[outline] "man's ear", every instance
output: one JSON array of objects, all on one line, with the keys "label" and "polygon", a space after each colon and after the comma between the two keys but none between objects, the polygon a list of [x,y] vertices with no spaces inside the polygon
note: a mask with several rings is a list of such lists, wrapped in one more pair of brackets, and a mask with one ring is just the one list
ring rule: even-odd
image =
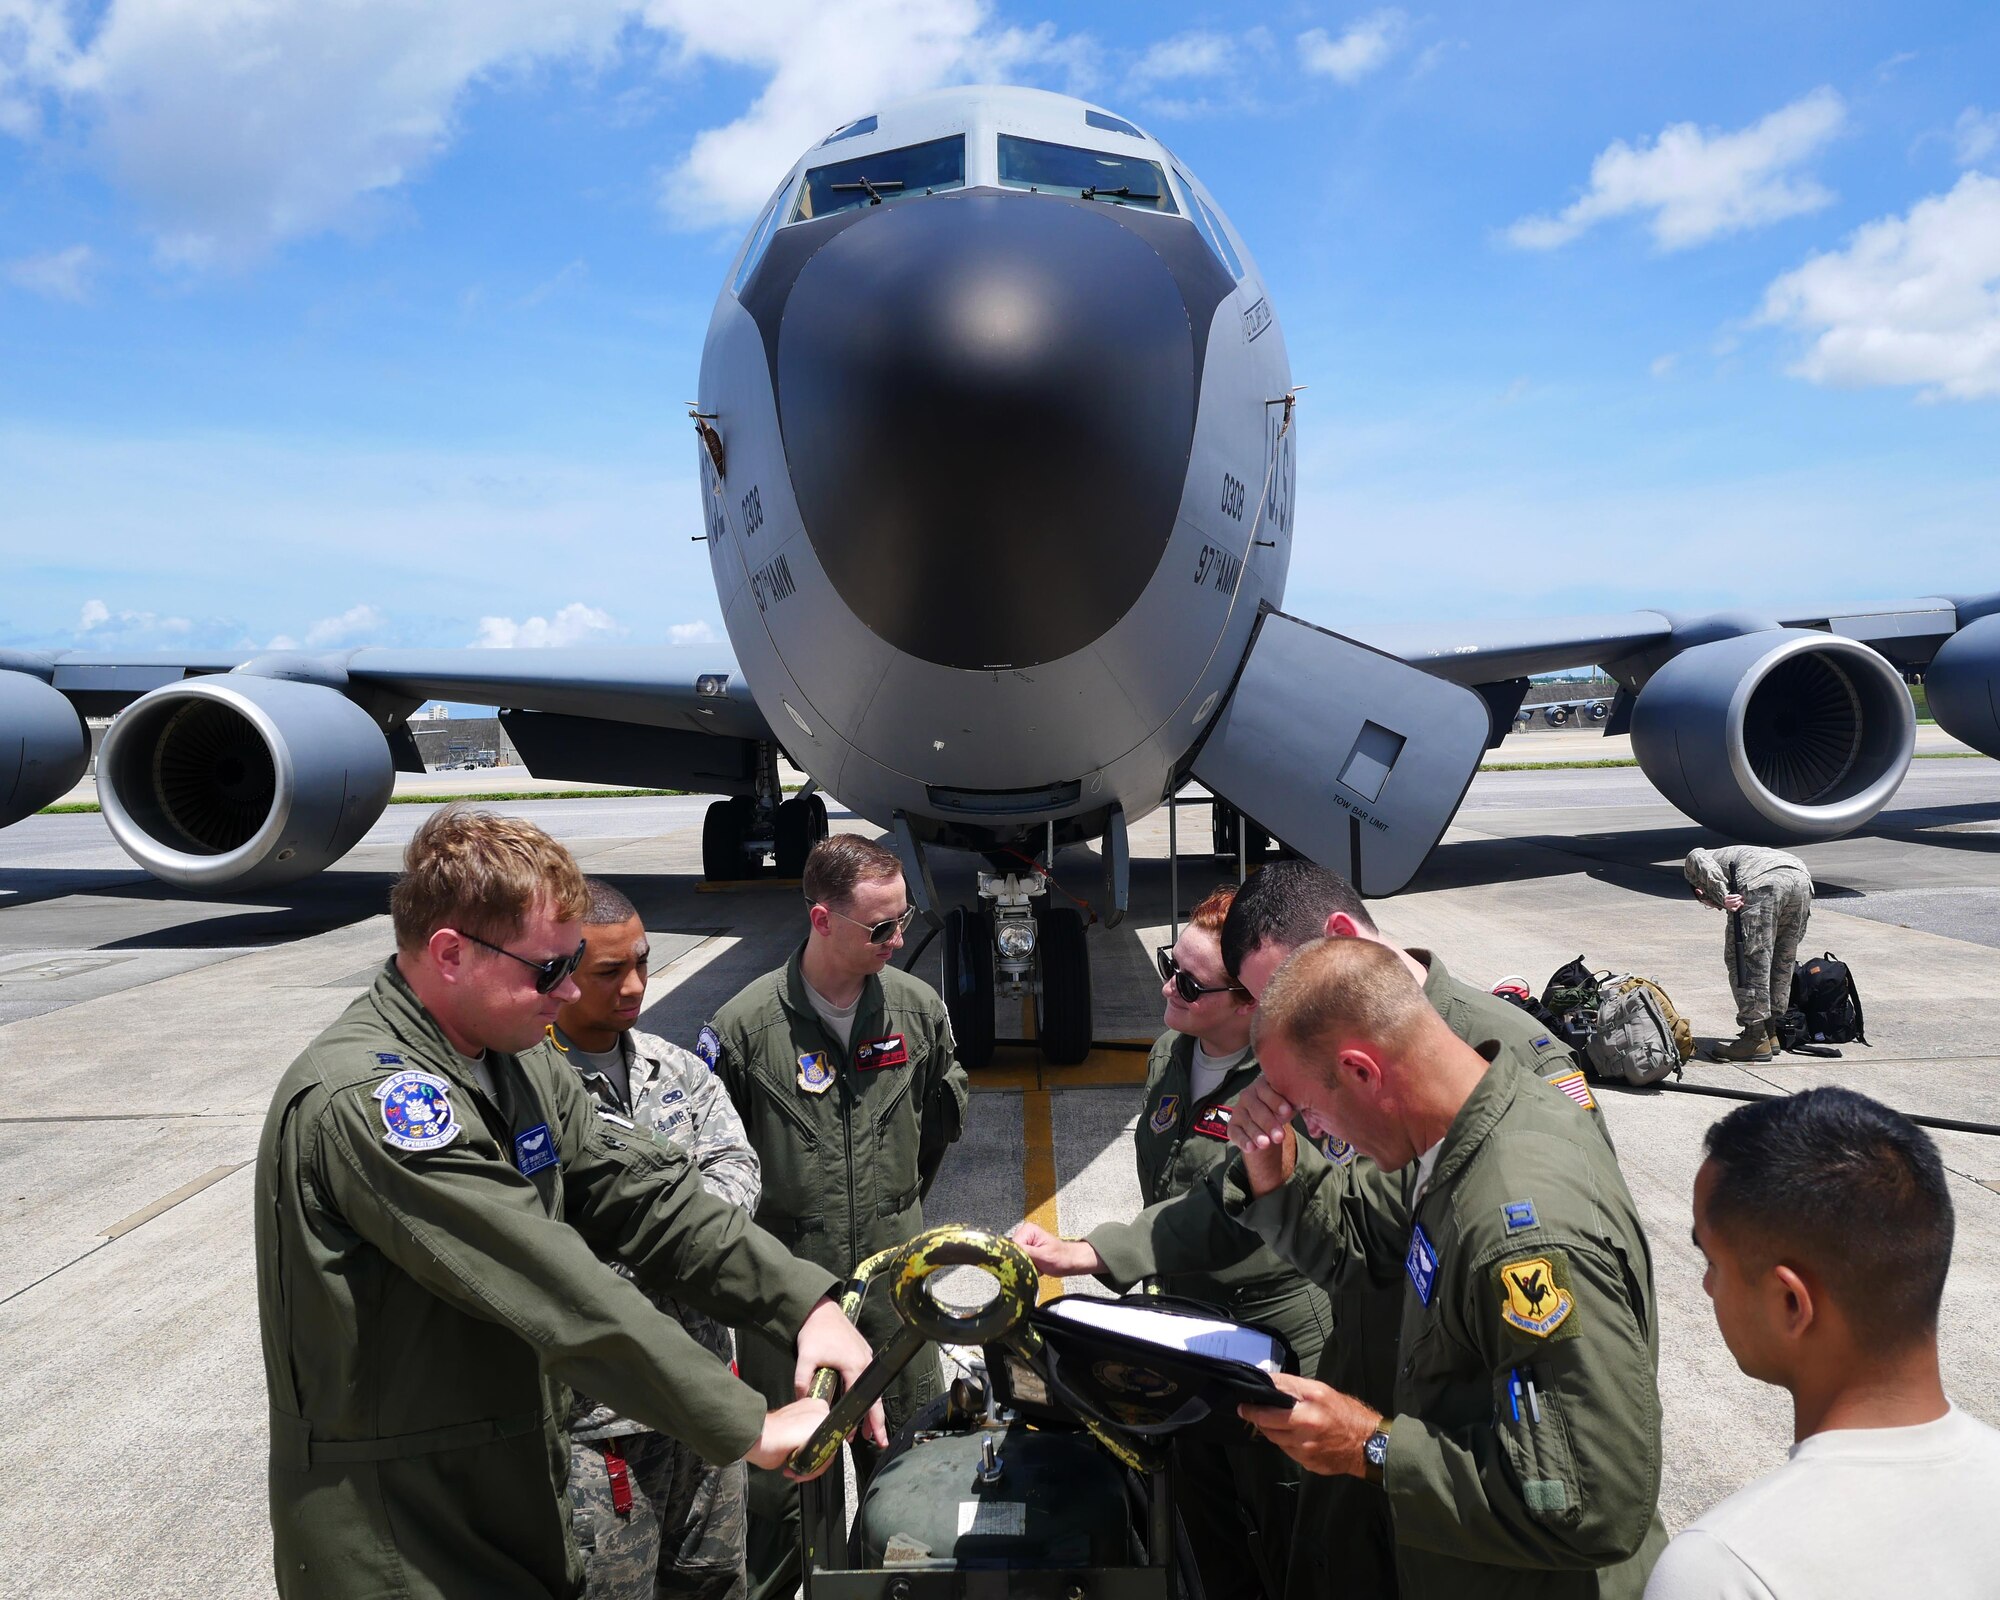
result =
[{"label": "man's ear", "polygon": [[1812,1289],[1794,1268],[1781,1263],[1770,1269],[1770,1294],[1774,1304],[1774,1330],[1789,1341],[1802,1339],[1818,1318],[1818,1310]]},{"label": "man's ear", "polygon": [[809,924],[814,932],[823,936],[829,934],[831,929],[831,915],[823,905],[816,903],[809,905]]},{"label": "man's ear", "polygon": [[1336,910],[1329,915],[1323,929],[1324,935],[1329,938],[1352,938],[1360,936],[1360,928],[1350,914]]},{"label": "man's ear", "polygon": [[1381,1066],[1374,1053],[1365,1046],[1350,1045],[1342,1047],[1336,1058],[1335,1071],[1358,1088],[1371,1091],[1379,1088],[1382,1082]]},{"label": "man's ear", "polygon": [[458,982],[463,975],[463,968],[468,952],[468,944],[457,931],[448,927],[439,927],[432,932],[426,944],[426,950],[433,967],[446,982]]}]

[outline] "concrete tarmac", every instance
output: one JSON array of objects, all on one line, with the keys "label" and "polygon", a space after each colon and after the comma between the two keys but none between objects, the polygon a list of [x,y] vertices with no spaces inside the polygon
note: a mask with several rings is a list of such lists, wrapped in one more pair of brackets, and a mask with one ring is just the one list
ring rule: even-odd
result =
[{"label": "concrete tarmac", "polygon": [[[428,808],[394,807],[341,866],[304,885],[238,902],[182,901],[132,868],[93,815],[35,817],[0,835],[0,1409],[0,1595],[268,1595],[271,1586],[264,1492],[266,1429],[250,1244],[251,1162],[270,1089],[284,1066],[365,984],[390,947],[384,903],[401,845]],[[1999,1122],[2000,770],[1985,761],[1919,761],[1894,804],[1864,836],[1801,850],[1821,884],[1806,948],[1834,951],[1856,968],[1874,1047],[1744,1068],[1691,1063],[1687,1082],[1765,1092],[1844,1082],[1911,1111]],[[1691,845],[1718,842],[1663,805],[1633,769],[1482,774],[1446,841],[1411,890],[1376,907],[1384,929],[1481,985],[1518,971],[1537,985],[1571,956],[1657,978],[1704,1036],[1734,1032],[1721,958],[1723,921],[1687,896],[1677,863]],[[1782,1460],[1791,1432],[1784,1398],[1738,1373],[1715,1332],[1686,1228],[1702,1130],[1729,1105],[1689,1094],[1602,1090],[1626,1174],[1650,1230],[1659,1298],[1667,1458],[1663,1511],[1670,1528]],[[1103,1049],[1081,1069],[1044,1069],[1019,1050],[978,1076],[970,1130],[940,1176],[930,1215],[1003,1228],[1031,1211],[1075,1234],[1137,1205],[1130,1145],[1143,1055]],[[642,907],[658,951],[645,1025],[684,1042],[734,989],[784,958],[802,924],[795,890],[698,893],[700,799],[511,802],[571,845],[588,871],[615,879]],[[2000,1346],[1985,1333],[2000,1315],[2000,1139],[1945,1132],[1936,1136],[1954,1178],[1959,1240],[1943,1318],[1947,1387],[1971,1413],[2000,1424]],[[1167,819],[1159,812],[1133,829],[1133,913],[1119,929],[1092,928],[1100,1040],[1150,1039],[1160,1024],[1151,948],[1168,937]],[[1060,856],[1057,879],[1084,900],[1103,901],[1101,867],[1090,850]],[[1179,873],[1183,907],[1228,872],[1226,864],[1184,853]],[[1208,838],[1204,807],[1180,813],[1183,850]],[[969,871],[945,860],[938,875],[946,895],[969,888]],[[918,969],[936,979],[935,946]]]}]

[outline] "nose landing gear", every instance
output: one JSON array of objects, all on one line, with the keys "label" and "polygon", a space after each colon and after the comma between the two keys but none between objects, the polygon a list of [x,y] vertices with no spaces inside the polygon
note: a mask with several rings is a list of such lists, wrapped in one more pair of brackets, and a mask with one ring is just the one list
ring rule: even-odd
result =
[{"label": "nose landing gear", "polygon": [[1083,920],[1077,910],[1049,905],[1046,881],[1039,873],[980,873],[977,906],[954,908],[945,915],[943,935],[943,994],[952,1023],[960,1061],[970,1070],[989,1065],[996,1040],[995,1003],[1033,1000],[1035,1043],[1052,1065],[1076,1065],[1088,1055],[1093,1034],[1089,955]]}]

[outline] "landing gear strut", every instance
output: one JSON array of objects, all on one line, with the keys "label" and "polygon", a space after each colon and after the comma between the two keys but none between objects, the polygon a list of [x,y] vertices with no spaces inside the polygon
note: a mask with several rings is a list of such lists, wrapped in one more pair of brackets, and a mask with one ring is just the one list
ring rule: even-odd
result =
[{"label": "landing gear strut", "polygon": [[1039,873],[980,873],[978,906],[953,908],[944,918],[943,994],[952,1023],[960,1061],[970,1070],[990,1064],[996,1037],[995,1003],[1033,998],[1036,1044],[1052,1065],[1074,1065],[1083,1061],[1090,1051],[1093,1024],[1089,954],[1082,917],[1074,909],[1049,905],[1046,882]]},{"label": "landing gear strut", "polygon": [[785,880],[799,877],[812,846],[830,834],[825,800],[811,788],[789,799],[783,797],[775,746],[766,744],[758,752],[755,794],[714,801],[706,811],[703,830],[703,874],[710,881],[723,882],[770,876]]}]

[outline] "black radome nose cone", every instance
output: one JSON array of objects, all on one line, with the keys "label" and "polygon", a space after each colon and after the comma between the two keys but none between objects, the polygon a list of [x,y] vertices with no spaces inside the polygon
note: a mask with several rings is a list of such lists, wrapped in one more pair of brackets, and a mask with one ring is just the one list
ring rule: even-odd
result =
[{"label": "black radome nose cone", "polygon": [[775,364],[786,455],[807,534],[842,599],[876,633],[902,651],[951,668],[1020,667],[1065,656],[1096,640],[1133,606],[1161,559],[1180,504],[1196,413],[1198,353],[1181,285],[1153,245],[1109,207],[1043,197],[986,194],[915,201],[866,213],[811,254],[786,296]]}]

